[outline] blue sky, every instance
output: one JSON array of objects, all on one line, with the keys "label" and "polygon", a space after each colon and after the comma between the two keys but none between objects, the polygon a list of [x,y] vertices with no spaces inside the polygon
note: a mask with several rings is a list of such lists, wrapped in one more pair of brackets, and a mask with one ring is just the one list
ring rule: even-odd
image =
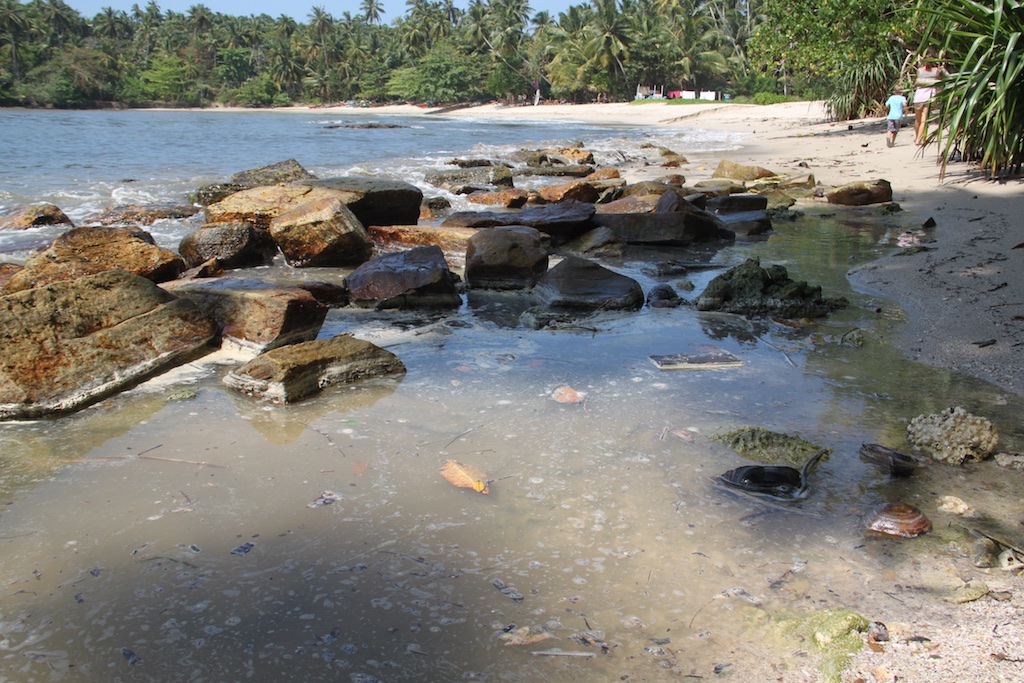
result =
[{"label": "blue sky", "polygon": [[[301,22],[306,22],[310,9],[314,6],[322,6],[331,14],[339,18],[346,10],[353,15],[359,14],[361,0],[292,0],[285,2],[278,0],[211,0],[204,2],[197,0],[157,0],[158,5],[163,12],[170,10],[185,14],[192,5],[204,4],[213,11],[230,15],[257,15],[265,13],[273,17],[286,14]],[[65,0],[68,5],[79,11],[84,17],[91,18],[107,6],[129,12],[134,4],[145,7],[149,0]],[[535,12],[545,10],[557,18],[558,14],[574,4],[583,4],[586,0],[531,0],[530,6]],[[404,14],[406,9],[405,0],[381,0],[385,11],[383,18],[386,24]],[[456,6],[466,8],[468,0],[456,0]]]}]

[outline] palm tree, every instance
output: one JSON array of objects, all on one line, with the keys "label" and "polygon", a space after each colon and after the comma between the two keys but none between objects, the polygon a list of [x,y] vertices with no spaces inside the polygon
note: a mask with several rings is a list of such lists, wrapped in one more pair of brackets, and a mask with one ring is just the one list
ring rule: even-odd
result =
[{"label": "palm tree", "polygon": [[12,73],[14,80],[19,80],[18,51],[22,34],[28,30],[29,24],[21,3],[16,0],[0,0],[0,44],[7,44],[11,55]]},{"label": "palm tree", "polygon": [[127,14],[122,10],[115,10],[106,5],[94,18],[92,26],[94,34],[102,38],[113,40],[123,40],[131,37],[131,25]]},{"label": "palm tree", "polygon": [[374,24],[380,24],[382,16],[385,12],[383,4],[380,0],[362,0],[360,7],[364,19],[367,23]]},{"label": "palm tree", "polygon": [[[933,0],[918,4],[918,11],[927,21],[923,47],[938,47],[944,55],[950,75],[942,80],[937,98],[939,103],[938,129],[930,135],[930,141],[938,141],[943,151],[943,174],[951,154],[958,145],[965,154],[976,157],[982,168],[994,175],[1003,172],[1019,172],[1024,164],[1024,45],[1020,39],[1024,32],[1024,4],[1019,0]],[[943,129],[947,138],[942,141]]]},{"label": "palm tree", "polygon": [[202,4],[191,5],[187,14],[189,24],[192,28],[194,38],[200,34],[209,32],[212,28],[214,23],[214,14],[209,8]]},{"label": "palm tree", "polygon": [[633,39],[633,30],[627,17],[619,11],[617,0],[591,0],[594,11],[592,20],[585,31],[587,39],[585,51],[591,64],[605,73],[612,88],[624,82],[625,68],[623,61],[628,58],[629,47]]}]

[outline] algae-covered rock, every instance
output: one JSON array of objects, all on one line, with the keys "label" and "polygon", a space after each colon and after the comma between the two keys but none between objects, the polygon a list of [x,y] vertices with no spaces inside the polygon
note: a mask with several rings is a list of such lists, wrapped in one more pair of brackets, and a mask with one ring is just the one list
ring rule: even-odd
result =
[{"label": "algae-covered rock", "polygon": [[817,611],[780,621],[777,626],[780,635],[789,640],[798,639],[812,644],[815,651],[823,655],[818,668],[823,676],[823,680],[829,683],[838,683],[849,664],[851,657],[863,647],[863,638],[861,633],[869,627],[869,620],[851,610],[843,608],[836,608]]},{"label": "algae-covered rock", "polygon": [[713,279],[695,302],[699,311],[719,311],[748,316],[774,315],[793,318],[810,317],[822,317],[834,310],[845,307],[849,303],[845,298],[824,297],[820,286],[812,286],[804,281],[795,281],[789,278],[787,270],[782,265],[772,265],[765,270],[757,259],[751,259],[735,267]]},{"label": "algae-covered rock", "polygon": [[766,464],[785,464],[800,468],[811,457],[823,448],[801,437],[771,431],[758,427],[743,427],[733,431],[711,436],[713,440],[719,441],[747,459]]}]

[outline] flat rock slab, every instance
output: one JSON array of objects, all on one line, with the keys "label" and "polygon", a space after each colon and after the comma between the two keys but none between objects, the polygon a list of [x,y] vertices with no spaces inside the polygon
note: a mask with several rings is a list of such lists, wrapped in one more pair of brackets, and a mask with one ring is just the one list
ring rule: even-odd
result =
[{"label": "flat rock slab", "polygon": [[213,279],[179,280],[165,285],[175,295],[191,300],[202,310],[219,323],[223,340],[244,350],[258,352],[294,343],[310,341],[316,338],[326,317],[328,306],[322,303],[307,289],[294,286],[276,285],[256,280],[240,278],[219,278]]},{"label": "flat rock slab", "polygon": [[62,281],[0,297],[0,419],[28,419],[71,412],[207,352],[207,344],[217,336],[218,326],[190,301],[174,297],[144,278],[119,269],[66,281]]},{"label": "flat rock slab", "polygon": [[4,292],[8,294],[56,282],[116,269],[126,270],[156,282],[174,279],[185,269],[185,262],[178,254],[155,245],[152,236],[141,229],[114,227],[80,227],[71,230],[58,237],[46,250],[34,253],[26,259],[25,268],[14,275],[5,286]]},{"label": "flat rock slab", "polygon": [[342,335],[328,340],[311,341],[280,348],[262,354],[226,376],[223,382],[228,386],[245,394],[275,403],[288,403],[295,402],[319,393],[323,388],[334,385],[345,384],[372,377],[400,375],[405,373],[405,366],[394,354],[371,343],[346,335]]}]

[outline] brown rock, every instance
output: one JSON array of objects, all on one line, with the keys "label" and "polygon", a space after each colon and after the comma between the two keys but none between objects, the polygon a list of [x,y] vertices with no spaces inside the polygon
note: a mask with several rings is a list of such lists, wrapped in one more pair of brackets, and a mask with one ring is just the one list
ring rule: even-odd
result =
[{"label": "brown rock", "polygon": [[591,311],[600,310],[637,310],[644,304],[643,290],[635,280],[610,270],[592,261],[576,257],[568,256],[548,271],[532,291],[538,300],[550,307]]},{"label": "brown rock", "polygon": [[825,194],[828,203],[851,206],[860,206],[888,202],[892,201],[892,191],[890,183],[883,179],[869,181],[856,181],[837,187]]},{"label": "brown rock", "polygon": [[153,204],[155,205],[130,205],[115,207],[87,219],[87,223],[107,226],[114,225],[151,225],[158,220],[171,219],[177,220],[191,217],[199,213],[201,208],[191,205]]},{"label": "brown rock", "polygon": [[597,201],[600,193],[591,183],[583,180],[575,181],[539,188],[538,192],[547,202],[556,203],[571,199],[586,203],[593,203]]},{"label": "brown rock", "polygon": [[587,258],[616,258],[625,255],[626,243],[607,227],[600,227],[589,231],[562,245],[559,251]]},{"label": "brown rock", "polygon": [[270,235],[284,254],[289,264],[295,267],[312,267],[356,265],[365,261],[372,255],[373,247],[366,230],[356,217],[340,199],[327,197],[305,203],[272,219],[269,230]]},{"label": "brown rock", "polygon": [[350,383],[370,377],[405,374],[405,367],[397,356],[366,341],[358,340],[346,334],[327,340],[310,341],[273,350],[260,355],[226,376],[224,381],[227,386],[246,394],[276,403],[289,403],[298,401],[320,392],[324,387]]},{"label": "brown rock", "polygon": [[150,234],[139,229],[107,227],[79,227],[71,230],[57,238],[48,249],[31,255],[26,261],[24,269],[13,276],[4,288],[5,293],[11,293],[64,280],[68,280],[113,269],[126,270],[156,282],[174,279],[185,269],[184,260],[173,252],[156,246]]},{"label": "brown rock", "polygon": [[740,164],[723,158],[712,175],[713,178],[724,178],[742,181],[752,181],[761,178],[776,177],[778,174],[762,167]]},{"label": "brown rock", "polygon": [[591,181],[596,181],[616,179],[622,178],[619,169],[608,167],[597,170],[585,177],[584,180]]},{"label": "brown rock", "polygon": [[58,282],[0,297],[0,328],[4,343],[0,344],[0,419],[24,419],[71,412],[208,351],[207,343],[217,336],[217,324],[202,314],[192,302],[175,298],[147,279],[121,270],[108,271]]},{"label": "brown rock", "polygon": [[461,255],[465,254],[469,238],[478,231],[472,228],[444,227],[438,227],[414,225],[412,226],[372,226],[367,230],[371,238],[377,245],[386,248],[396,248],[405,249],[412,246],[437,246],[447,255]]},{"label": "brown rock", "polygon": [[488,227],[522,225],[533,227],[551,236],[556,242],[574,238],[592,227],[591,219],[596,211],[594,205],[573,200],[567,200],[559,203],[531,207],[518,211],[500,212],[478,211],[455,212],[445,219],[441,227]]},{"label": "brown rock", "polygon": [[36,204],[18,210],[0,217],[0,229],[19,230],[48,225],[66,225],[70,228],[73,224],[70,218],[58,207],[52,204]]},{"label": "brown rock", "polygon": [[304,288],[276,285],[255,280],[235,278],[218,278],[201,280],[179,280],[163,286],[177,296],[193,301],[200,310],[219,323],[223,340],[245,350],[259,352],[284,345],[316,339],[329,309]]},{"label": "brown rock", "polygon": [[519,208],[526,204],[528,198],[528,194],[525,190],[509,188],[495,192],[477,192],[467,195],[466,199],[471,203],[484,205],[501,206],[507,208]]},{"label": "brown rock", "polygon": [[0,293],[2,293],[7,283],[15,274],[23,269],[23,266],[11,263],[0,263]]}]

